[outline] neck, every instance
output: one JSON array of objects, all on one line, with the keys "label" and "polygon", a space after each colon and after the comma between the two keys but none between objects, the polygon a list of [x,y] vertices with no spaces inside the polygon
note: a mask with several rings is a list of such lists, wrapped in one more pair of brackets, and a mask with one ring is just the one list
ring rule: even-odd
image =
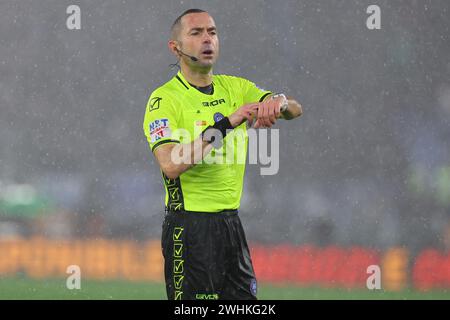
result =
[{"label": "neck", "polygon": [[211,84],[212,82],[212,78],[213,74],[212,72],[212,68],[204,69],[195,69],[185,66],[184,68],[182,63],[181,65],[181,72],[184,78],[190,83],[196,86],[201,87],[205,87]]}]

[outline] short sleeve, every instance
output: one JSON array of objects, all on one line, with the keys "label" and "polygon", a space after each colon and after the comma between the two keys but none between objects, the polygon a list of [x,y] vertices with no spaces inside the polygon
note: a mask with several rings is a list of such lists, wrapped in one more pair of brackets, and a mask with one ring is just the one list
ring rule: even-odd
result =
[{"label": "short sleeve", "polygon": [[179,141],[172,138],[173,134],[177,129],[177,116],[176,109],[170,96],[170,95],[161,90],[156,89],[151,95],[148,101],[146,108],[143,125],[143,129],[151,150],[153,151],[158,147],[164,144],[171,143],[179,143]]},{"label": "short sleeve", "polygon": [[268,95],[272,94],[272,92],[258,87],[252,82],[248,80],[241,78],[242,85],[242,89],[244,104],[263,101]]}]

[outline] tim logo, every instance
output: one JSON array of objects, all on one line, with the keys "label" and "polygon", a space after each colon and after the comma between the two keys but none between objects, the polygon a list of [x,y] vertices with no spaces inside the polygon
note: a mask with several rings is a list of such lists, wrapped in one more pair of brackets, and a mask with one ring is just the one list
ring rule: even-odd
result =
[{"label": "tim logo", "polygon": [[204,102],[202,103],[204,107],[216,106],[220,104],[225,103],[225,100],[223,99],[217,99],[219,100],[214,100],[210,102]]}]

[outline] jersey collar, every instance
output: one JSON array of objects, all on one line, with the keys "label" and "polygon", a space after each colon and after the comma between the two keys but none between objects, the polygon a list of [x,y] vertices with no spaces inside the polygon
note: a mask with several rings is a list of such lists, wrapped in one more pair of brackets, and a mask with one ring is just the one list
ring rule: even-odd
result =
[{"label": "jersey collar", "polygon": [[[182,71],[178,71],[176,76],[175,77],[180,83],[181,84],[188,90],[191,88],[200,93],[202,94],[204,93],[202,93],[196,89],[192,87],[189,83],[184,77],[181,72]],[[214,80],[213,80],[212,84],[214,85]],[[214,74],[213,77],[214,78]]]},{"label": "jersey collar", "polygon": [[175,77],[188,91],[191,86],[190,85],[183,76],[181,72],[182,71],[178,71],[177,75]]}]

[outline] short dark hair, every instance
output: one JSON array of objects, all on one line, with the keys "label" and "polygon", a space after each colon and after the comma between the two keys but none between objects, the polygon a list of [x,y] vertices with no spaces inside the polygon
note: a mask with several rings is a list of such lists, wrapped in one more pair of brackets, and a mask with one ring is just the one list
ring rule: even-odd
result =
[{"label": "short dark hair", "polygon": [[180,25],[181,24],[181,20],[185,15],[193,13],[201,13],[206,12],[205,10],[193,8],[194,9],[189,9],[185,11],[179,16],[176,18],[171,27],[171,37],[174,38],[175,38],[175,34],[176,34],[178,30],[176,30]]}]

